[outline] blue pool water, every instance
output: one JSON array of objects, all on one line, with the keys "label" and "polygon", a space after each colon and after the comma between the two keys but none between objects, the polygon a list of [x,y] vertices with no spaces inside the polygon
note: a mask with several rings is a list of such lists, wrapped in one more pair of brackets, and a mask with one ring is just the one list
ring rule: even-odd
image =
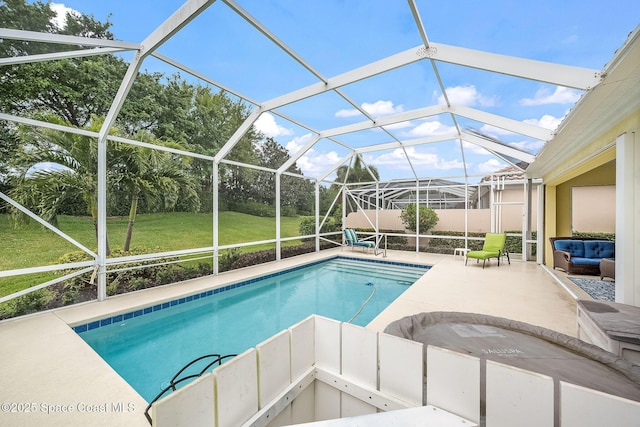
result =
[{"label": "blue pool water", "polygon": [[178,370],[193,359],[206,354],[238,354],[311,315],[316,314],[364,326],[368,323],[420,277],[429,267],[423,266],[366,261],[338,257],[268,276],[261,279],[226,287],[215,292],[211,291],[130,313],[75,327],[80,336],[144,398],[149,402],[156,396]]}]

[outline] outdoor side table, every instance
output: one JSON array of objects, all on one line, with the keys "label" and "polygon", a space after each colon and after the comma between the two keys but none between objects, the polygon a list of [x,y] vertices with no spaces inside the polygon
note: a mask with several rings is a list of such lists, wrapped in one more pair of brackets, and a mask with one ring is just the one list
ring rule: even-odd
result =
[{"label": "outdoor side table", "polygon": [[470,251],[470,249],[466,248],[455,248],[454,251],[454,258],[458,257],[456,256],[461,256],[463,260],[464,260],[466,253]]},{"label": "outdoor side table", "polygon": [[600,279],[603,280],[604,276],[615,280],[615,259],[609,258],[603,258],[599,264],[600,274]]}]

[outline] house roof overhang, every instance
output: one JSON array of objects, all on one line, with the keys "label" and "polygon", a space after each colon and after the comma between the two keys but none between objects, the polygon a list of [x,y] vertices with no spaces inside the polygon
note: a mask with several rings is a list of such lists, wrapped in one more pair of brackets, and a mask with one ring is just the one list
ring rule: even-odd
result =
[{"label": "house roof overhang", "polygon": [[578,157],[579,152],[600,138],[622,120],[640,108],[640,25],[629,35],[624,45],[618,49],[610,63],[606,65],[602,73],[602,82],[585,93],[559,126],[554,137],[546,144],[526,171],[527,178],[547,178],[563,173],[565,165],[578,163],[584,159]]}]

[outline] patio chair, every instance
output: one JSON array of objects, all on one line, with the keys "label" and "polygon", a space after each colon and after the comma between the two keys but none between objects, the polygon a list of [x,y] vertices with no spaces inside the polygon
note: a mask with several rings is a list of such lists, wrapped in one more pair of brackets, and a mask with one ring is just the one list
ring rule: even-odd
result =
[{"label": "patio chair", "polygon": [[358,238],[356,232],[352,229],[344,229],[344,234],[347,247],[351,247],[353,251],[354,247],[361,247],[365,250],[373,249],[375,254],[377,255],[377,251],[375,243],[371,241],[361,240]]},{"label": "patio chair", "polygon": [[486,233],[485,239],[482,250],[478,251],[471,251],[466,253],[465,266],[469,258],[473,258],[477,260],[478,263],[481,258],[483,261],[483,270],[487,259],[494,258],[498,258],[498,267],[500,264],[500,260],[502,256],[506,255],[509,263],[510,264],[509,252],[504,249],[506,238],[506,234]]}]

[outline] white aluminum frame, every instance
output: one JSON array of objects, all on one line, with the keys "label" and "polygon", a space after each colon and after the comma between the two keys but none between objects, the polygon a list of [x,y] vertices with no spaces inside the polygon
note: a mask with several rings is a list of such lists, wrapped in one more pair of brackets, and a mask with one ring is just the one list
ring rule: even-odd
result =
[{"label": "white aluminum frame", "polygon": [[[320,230],[329,215],[319,212],[319,186],[323,183],[334,183],[327,178],[340,166],[366,153],[401,148],[411,169],[418,195],[420,177],[406,151],[408,147],[452,140],[460,144],[464,162],[463,141],[478,145],[511,164],[511,159],[532,162],[535,156],[461,130],[457,118],[464,117],[529,137],[549,141],[553,136],[551,132],[543,128],[471,108],[450,103],[437,66],[441,62],[584,90],[592,90],[601,80],[601,73],[596,70],[538,61],[430,42],[414,0],[409,0],[408,5],[422,40],[422,44],[333,77],[325,77],[301,56],[294,51],[272,31],[232,0],[220,1],[313,75],[318,82],[262,102],[251,99],[208,76],[158,52],[158,48],[213,4],[216,0],[188,0],[173,14],[139,43],[6,29],[0,29],[0,38],[84,46],[88,49],[39,55],[0,59],[0,66],[23,63],[131,51],[135,54],[110,108],[103,125],[98,133],[37,121],[0,112],[0,119],[32,126],[38,126],[95,137],[98,141],[98,252],[93,253],[54,228],[46,226],[94,257],[97,266],[98,300],[105,300],[107,266],[124,260],[106,259],[106,167],[107,141],[112,140],[211,161],[214,168],[212,247],[170,252],[174,256],[212,252],[214,260],[213,274],[219,274],[218,255],[220,250],[262,243],[258,242],[227,246],[219,246],[218,198],[219,166],[221,162],[276,173],[276,238],[265,242],[275,242],[279,260],[282,239],[280,235],[280,216],[281,208],[280,179],[283,174],[315,180],[316,251],[320,250]],[[248,117],[214,157],[154,145],[128,139],[110,136],[109,132],[115,121],[143,62],[149,55],[238,97],[254,106]],[[397,114],[374,118],[341,91],[341,87],[421,61],[429,61],[436,76],[445,100],[445,105],[433,105]],[[314,136],[276,170],[227,160],[227,155],[264,112],[270,112],[309,130]],[[283,114],[278,108],[327,92],[334,92],[365,117],[365,121],[332,129],[316,130]],[[329,140],[347,149],[348,153],[333,166],[315,178],[287,172],[288,168],[322,140]],[[437,137],[400,140],[388,128],[392,124],[440,115],[449,115],[455,124],[455,132]],[[390,136],[391,142],[354,148],[335,138],[341,135],[376,128]],[[376,206],[380,206],[381,184],[371,175],[376,188]],[[469,176],[465,166],[464,186],[467,190]],[[376,214],[374,228],[378,234],[378,218]],[[146,259],[146,255],[126,259]],[[342,191],[344,203],[348,191]],[[34,213],[24,212],[36,220]],[[465,215],[465,232],[467,228],[467,219]],[[337,197],[329,211],[336,205]],[[365,161],[363,165],[371,172]]]}]

